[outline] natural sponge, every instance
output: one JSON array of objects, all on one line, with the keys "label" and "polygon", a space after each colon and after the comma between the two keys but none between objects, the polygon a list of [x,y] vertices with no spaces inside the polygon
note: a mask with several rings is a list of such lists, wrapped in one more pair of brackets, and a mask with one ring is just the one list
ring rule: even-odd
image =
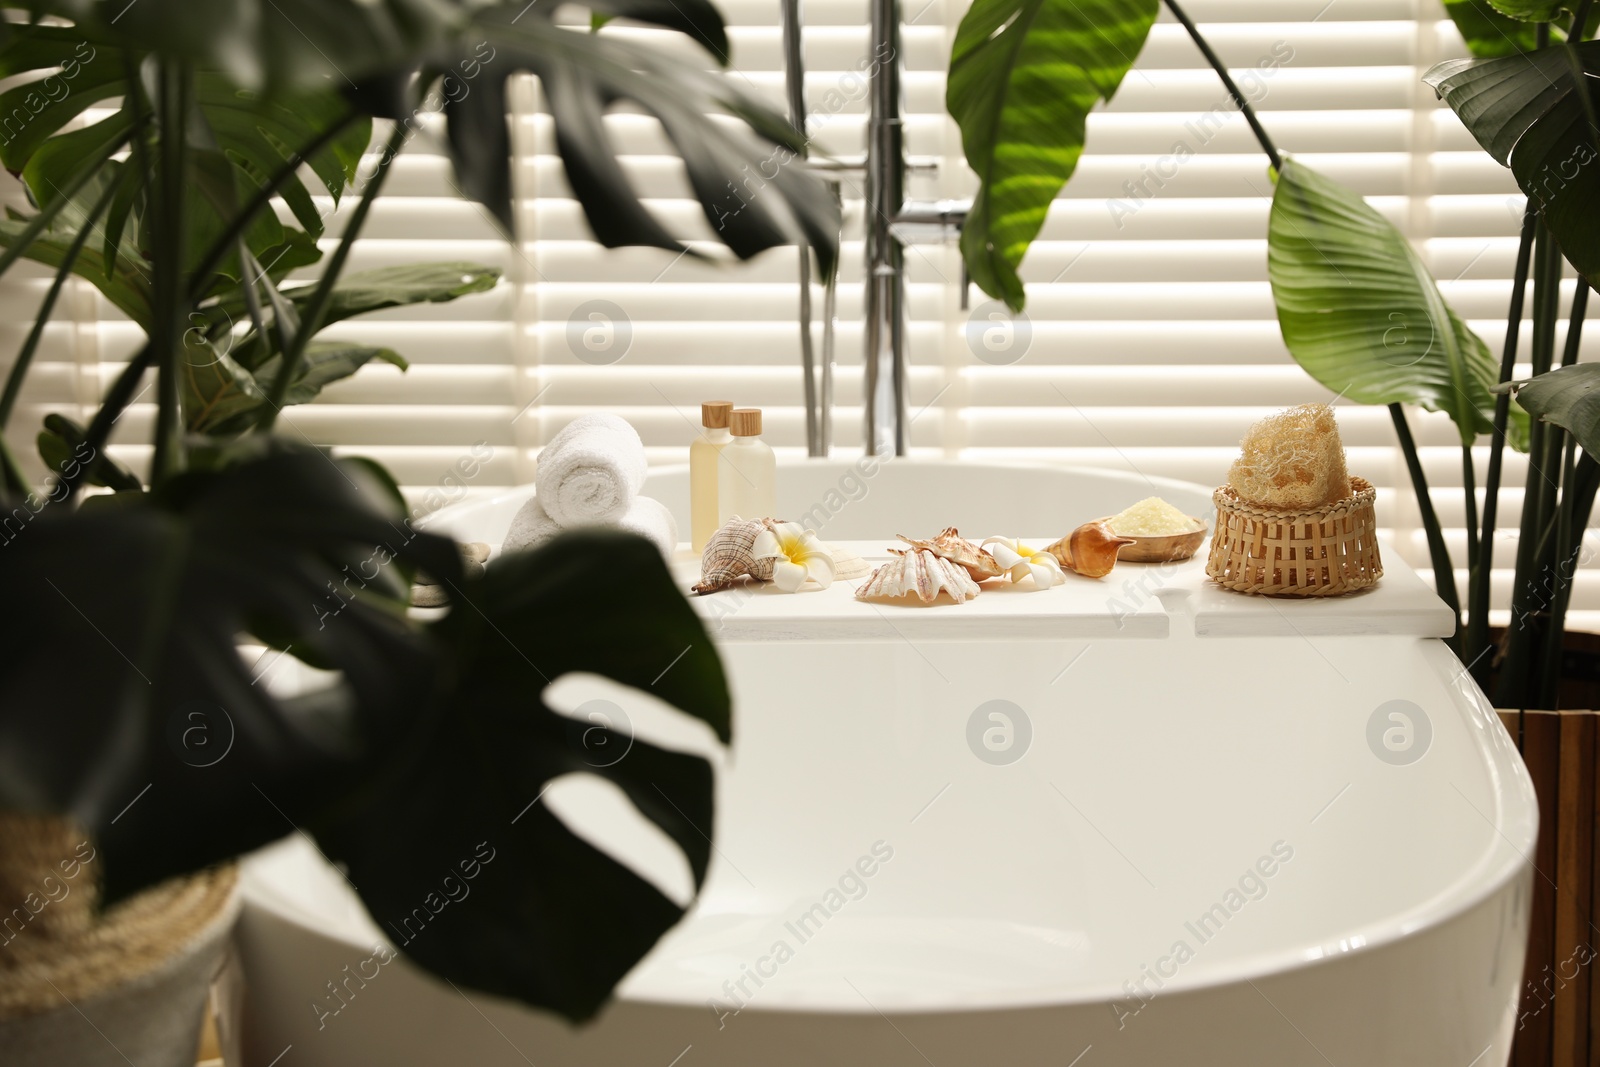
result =
[{"label": "natural sponge", "polygon": [[1241,443],[1241,454],[1231,467],[1228,480],[1240,498],[1255,505],[1277,509],[1306,509],[1327,506],[1349,497],[1350,487],[1345,456],[1332,406],[1324,404],[1298,406],[1263,419],[1250,428]]}]

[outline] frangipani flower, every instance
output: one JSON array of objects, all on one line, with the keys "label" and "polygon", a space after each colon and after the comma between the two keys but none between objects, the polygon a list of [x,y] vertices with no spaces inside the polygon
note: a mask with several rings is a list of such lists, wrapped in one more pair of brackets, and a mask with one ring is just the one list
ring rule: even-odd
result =
[{"label": "frangipani flower", "polygon": [[1065,582],[1064,574],[1058,561],[1047,551],[1032,549],[1014,538],[992,537],[983,542],[983,546],[1008,573],[1013,582],[1019,582],[1031,575],[1036,590],[1046,589]]},{"label": "frangipani flower", "polygon": [[777,559],[772,580],[784,592],[797,592],[809,577],[824,589],[830,585],[834,576],[834,560],[813,531],[806,530],[796,523],[781,523],[758,534],[752,549],[754,560]]}]

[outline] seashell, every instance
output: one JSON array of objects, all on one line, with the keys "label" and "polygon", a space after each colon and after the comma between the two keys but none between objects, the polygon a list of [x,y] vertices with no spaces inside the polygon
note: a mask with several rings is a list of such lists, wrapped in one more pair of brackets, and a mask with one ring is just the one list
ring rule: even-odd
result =
[{"label": "seashell", "polygon": [[976,582],[1000,576],[1004,570],[991,554],[980,546],[959,536],[958,529],[948,526],[932,540],[917,540],[898,533],[897,538],[918,549],[929,551],[964,568]]},{"label": "seashell", "polygon": [[964,568],[925,548],[906,551],[890,549],[894,559],[879,567],[865,583],[856,589],[855,596],[859,599],[878,597],[897,598],[913,593],[924,603],[932,603],[943,590],[959,603],[978,595],[980,588]]},{"label": "seashell", "polygon": [[1098,520],[1083,524],[1046,548],[1065,568],[1087,577],[1098,578],[1108,574],[1116,563],[1118,550],[1123,546],[1136,543],[1134,539],[1118,537],[1104,521]]},{"label": "seashell", "polygon": [[778,560],[774,558],[756,560],[753,549],[757,537],[762,531],[778,525],[778,520],[768,518],[747,520],[735,516],[710,537],[703,552],[701,581],[691,587],[693,592],[702,595],[730,587],[738,578],[746,575],[764,581],[772,578]]},{"label": "seashell", "polygon": [[834,562],[834,579],[852,580],[867,577],[873,569],[864,559],[849,551],[830,545],[825,545]]}]

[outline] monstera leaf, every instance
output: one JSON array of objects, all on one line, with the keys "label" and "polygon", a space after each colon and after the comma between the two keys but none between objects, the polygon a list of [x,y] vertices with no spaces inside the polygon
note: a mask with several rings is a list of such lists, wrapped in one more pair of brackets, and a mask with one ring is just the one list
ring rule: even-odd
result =
[{"label": "monstera leaf", "polygon": [[1097,103],[1111,98],[1142,48],[1157,12],[1159,0],[975,0],[960,24],[951,56],[947,92],[948,111],[960,126],[966,157],[981,183],[962,231],[961,250],[970,275],[983,291],[1019,311],[1026,297],[1017,267],[1044,222],[1051,202],[1075,169],[1084,148],[1086,116]]},{"label": "monstera leaf", "polygon": [[[782,115],[729,79],[620,37],[564,29],[550,21],[556,5],[520,10],[515,6],[492,7],[475,15],[472,30],[495,50],[469,91],[446,101],[450,146],[463,192],[485,204],[508,231],[512,228],[508,134],[504,118],[505,80],[521,70],[538,75],[554,122],[558,148],[572,188],[598,241],[606,246],[647,245],[680,252],[684,247],[643,204],[626,176],[602,119],[610,106],[623,100],[655,117],[684,162],[691,185],[717,238],[743,259],[780,244],[809,243],[817,252],[824,274],[832,273],[837,256],[839,210],[821,182],[794,164],[805,145]],[[609,0],[595,5],[601,11],[681,29],[726,63],[727,41],[720,17],[706,0]],[[740,124],[719,123],[713,115],[735,116]]]},{"label": "monstera leaf", "polygon": [[1600,457],[1600,364],[1582,363],[1558,368],[1526,381],[1510,385],[1518,402],[1534,417],[1567,429],[1591,457]]},{"label": "monstera leaf", "polygon": [[[1431,68],[1424,77],[1454,111],[1486,151],[1513,172],[1520,187],[1537,206],[1569,262],[1588,279],[1600,278],[1600,213],[1593,209],[1600,200],[1600,148],[1573,80],[1567,45],[1501,59],[1448,61]],[[1600,64],[1600,41],[1571,45],[1584,71],[1584,88],[1593,103],[1600,101],[1596,88]]]},{"label": "monstera leaf", "polygon": [[[436,974],[581,1019],[592,1015],[616,983],[682,914],[682,909],[629,869],[577,836],[538,799],[552,778],[577,771],[608,779],[685,854],[697,886],[707,871],[713,830],[712,773],[704,760],[558,715],[539,696],[548,683],[569,670],[598,673],[658,697],[707,722],[724,741],[730,737],[729,693],[713,645],[652,546],[633,535],[595,532],[563,537],[532,553],[513,553],[492,563],[483,577],[460,587],[461,606],[432,628],[455,666],[454,685],[408,773],[385,779],[338,819],[312,825],[328,856],[344,864],[372,914],[390,923],[406,952]],[[453,873],[481,847],[494,858],[470,885],[471,903],[438,907],[441,873]],[[422,924],[411,921],[419,906],[427,909]]]},{"label": "monstera leaf", "polygon": [[[460,560],[451,542],[412,531],[387,490],[363,465],[334,460],[319,451],[278,449],[225,470],[185,473],[151,494],[119,493],[107,506],[59,511],[46,501],[0,557],[0,574],[28,609],[27,624],[11,628],[0,655],[0,808],[72,813],[104,847],[108,893],[114,898],[170,876],[212,864],[284,835],[289,817],[306,817],[348,790],[430,711],[424,699],[434,685],[438,652],[402,615],[409,582],[402,560],[459,581]],[[337,686],[297,700],[275,697],[261,677],[270,664],[253,665],[240,656],[236,635],[258,629],[282,635],[289,645],[342,669]]]},{"label": "monstera leaf", "polygon": [[1537,46],[1536,32],[1533,24],[1508,17],[1500,12],[1487,0],[1443,0],[1444,7],[1473,55],[1482,58],[1507,56],[1533,51]]},{"label": "monstera leaf", "polygon": [[[50,204],[94,152],[131,130],[139,104],[126,91],[125,75],[144,61],[144,54],[126,47],[126,37],[98,35],[75,26],[29,25],[18,27],[0,47],[0,76],[43,75],[0,94],[0,111],[16,128],[0,147],[0,161],[23,177],[37,204]],[[219,72],[202,70],[194,78],[194,102],[184,134],[189,145],[186,184],[197,194],[186,198],[188,241],[184,262],[192,269],[244,201],[298,149],[343,121],[350,108],[337,94],[323,91],[282,92],[269,97],[249,92]],[[283,185],[279,193],[306,232],[281,224],[273,212],[259,212],[245,233],[251,252],[278,277],[318,259],[314,238],[322,233],[323,221],[308,187],[298,176]],[[149,178],[146,168],[110,163],[123,187],[102,224],[101,255],[110,274],[125,253],[124,228],[132,225],[139,271],[151,248],[137,226],[145,215],[144,200]],[[350,181],[371,136],[370,120],[355,121],[307,160],[320,188],[337,201]],[[63,132],[64,125],[91,106],[121,100],[118,111],[83,128]],[[147,158],[157,158],[160,131],[151,123],[145,135]],[[239,279],[238,256],[230,256],[220,271],[230,282]]]},{"label": "monstera leaf", "polygon": [[[1357,194],[1289,159],[1280,172],[1269,219],[1268,270],[1284,342],[1294,357],[1320,384],[1363,404],[1412,403],[1449,414],[1464,444],[1491,430],[1498,367],[1486,346],[1445,303],[1432,276],[1406,238]],[[1514,428],[1509,438],[1517,445],[1524,436]]]},{"label": "monstera leaf", "polygon": [[316,90],[331,84],[352,85],[392,69],[396,64],[415,63],[435,41],[460,29],[474,0],[204,0],[140,0],[132,5],[111,0],[29,0],[8,6],[69,19],[81,38],[131,40],[141,47],[226,72],[237,84],[255,90]]}]

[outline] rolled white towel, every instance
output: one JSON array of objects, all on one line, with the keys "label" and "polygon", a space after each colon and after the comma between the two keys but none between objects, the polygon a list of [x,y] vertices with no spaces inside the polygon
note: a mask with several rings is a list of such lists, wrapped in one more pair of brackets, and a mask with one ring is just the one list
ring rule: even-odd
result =
[{"label": "rolled white towel", "polygon": [[678,541],[678,531],[675,519],[666,505],[652,498],[640,496],[635,498],[631,507],[618,524],[621,528],[639,534],[654,543],[668,563],[672,562]]},{"label": "rolled white towel", "polygon": [[502,547],[502,553],[536,548],[553,538],[562,531],[562,527],[547,514],[537,495],[527,501],[514,516]]},{"label": "rolled white towel", "polygon": [[[639,534],[655,544],[670,564],[677,546],[678,534],[676,522],[670,510],[659,501],[646,497],[636,497],[626,514],[615,524],[583,523],[574,528],[611,526]],[[514,517],[502,547],[502,553],[538,548],[561,533],[565,528],[550,518],[536,496],[527,501]]]},{"label": "rolled white towel", "polygon": [[648,465],[643,445],[636,431],[627,421],[615,415],[598,413],[581,416],[562,429],[539,454],[535,478],[537,493],[548,516],[563,526],[615,523],[623,518],[644,482]]}]

